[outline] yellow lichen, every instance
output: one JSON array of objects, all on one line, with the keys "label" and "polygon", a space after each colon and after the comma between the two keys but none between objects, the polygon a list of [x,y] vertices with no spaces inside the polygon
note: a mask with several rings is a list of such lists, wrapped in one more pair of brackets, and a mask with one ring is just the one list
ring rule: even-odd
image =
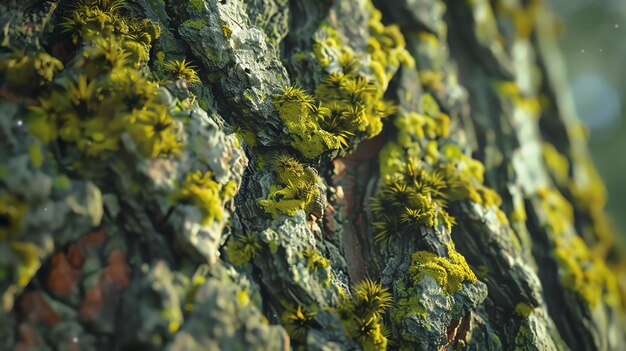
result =
[{"label": "yellow lichen", "polygon": [[308,249],[303,252],[303,256],[305,257],[307,262],[306,265],[307,269],[315,271],[315,270],[328,268],[330,265],[330,261],[326,258],[320,255],[317,250],[313,249]]},{"label": "yellow lichen", "polygon": [[226,39],[230,39],[232,36],[232,32],[231,28],[227,25],[222,25],[222,32],[224,36]]},{"label": "yellow lichen", "polygon": [[455,250],[452,245],[448,245],[448,258],[444,257],[440,257],[428,251],[419,251],[413,254],[411,265],[408,270],[412,275],[415,282],[418,282],[426,276],[432,277],[441,286],[443,290],[449,294],[454,294],[461,290],[463,283],[475,283],[477,278],[467,264],[464,257]]},{"label": "yellow lichen", "polygon": [[534,308],[533,307],[526,303],[521,302],[515,305],[515,313],[525,318],[527,318],[531,315],[534,310]]},{"label": "yellow lichen", "polygon": [[535,96],[528,96],[524,95],[515,81],[499,81],[494,83],[494,88],[497,94],[513,103],[516,107],[528,113],[530,116],[538,118],[540,116],[541,108],[541,104],[539,98]]},{"label": "yellow lichen", "polygon": [[430,172],[424,169],[417,169],[413,162],[409,161],[402,172],[397,173],[382,184],[379,196],[371,199],[370,207],[373,217],[372,225],[375,231],[375,240],[381,242],[390,241],[408,231],[417,233],[422,225],[435,228],[440,225],[450,231],[455,220],[445,210],[447,204],[445,195],[446,183],[439,172]]},{"label": "yellow lichen", "polygon": [[301,342],[305,341],[308,329],[313,322],[313,318],[317,315],[317,306],[311,306],[304,308],[300,305],[296,306],[298,307],[288,306],[281,315],[281,318],[283,325],[289,336],[296,340]]},{"label": "yellow lichen", "polygon": [[569,162],[567,158],[563,155],[559,153],[553,145],[548,143],[543,143],[542,149],[544,161],[546,165],[552,176],[553,176],[557,183],[562,184],[566,184],[569,178]]},{"label": "yellow lichen", "polygon": [[614,275],[607,267],[602,258],[597,256],[590,252],[588,247],[580,237],[575,236],[568,240],[557,239],[556,246],[554,253],[559,269],[559,276],[564,286],[569,289],[575,292],[592,306],[594,306],[602,300],[606,303],[612,306],[618,306],[620,302],[619,299],[619,290],[617,281]]},{"label": "yellow lichen", "polygon": [[182,60],[170,60],[164,63],[164,69],[174,76],[174,78],[180,79],[184,79],[187,83],[187,84],[192,85],[200,82],[200,79],[196,71],[195,67],[184,59]]},{"label": "yellow lichen", "polygon": [[619,288],[614,274],[606,266],[603,255],[593,251],[583,239],[574,232],[574,211],[572,206],[557,190],[549,188],[541,188],[536,192],[540,200],[544,215],[540,220],[543,225],[550,230],[550,234],[553,239],[554,249],[553,253],[558,266],[558,272],[562,285],[574,292],[593,307],[601,301],[614,306],[619,305]]},{"label": "yellow lichen", "polygon": [[221,221],[223,217],[223,204],[230,198],[225,196],[224,191],[221,185],[212,179],[212,173],[208,171],[207,172],[195,171],[195,172],[187,174],[182,185],[173,195],[173,200],[179,203],[195,205],[200,211],[202,215],[202,223],[207,224],[215,220]]},{"label": "yellow lichen", "polygon": [[38,92],[41,86],[48,82],[52,81],[56,73],[63,68],[62,62],[46,53],[39,53],[27,54],[20,52],[14,52],[0,57],[0,75],[9,89],[14,93],[26,94],[30,94]]},{"label": "yellow lichen", "polygon": [[246,235],[235,235],[230,238],[225,248],[229,260],[236,266],[245,264],[255,257],[258,253],[261,247],[261,245],[255,233],[253,232]]},{"label": "yellow lichen", "polygon": [[280,154],[275,157],[273,162],[277,173],[277,177],[282,185],[272,185],[266,199],[262,199],[258,201],[259,205],[268,213],[276,218],[282,214],[293,216],[300,210],[304,210],[310,214],[315,208],[316,202],[321,195],[317,187],[317,172],[311,167],[301,163],[291,156],[284,154]]},{"label": "yellow lichen", "polygon": [[16,277],[18,286],[25,287],[31,280],[40,267],[41,266],[41,262],[39,258],[39,248],[33,243],[14,240],[15,241],[10,241],[8,245],[12,252],[18,257],[19,261],[16,271]]},{"label": "yellow lichen", "polygon": [[346,331],[346,335],[357,342],[365,350],[385,350],[387,346],[387,339],[382,319],[382,314],[387,308],[391,306],[392,298],[391,294],[379,283],[367,279],[356,284],[353,288],[353,296],[344,295],[337,309],[337,313]]},{"label": "yellow lichen", "polygon": [[[316,158],[326,151],[349,148],[351,140],[374,137],[382,131],[382,119],[395,112],[395,106],[382,98],[390,80],[401,64],[412,66],[414,61],[404,48],[404,39],[397,26],[382,26],[380,13],[370,5],[371,17],[369,24],[371,36],[365,57],[357,54],[348,46],[341,45],[341,38],[329,25],[323,25],[321,31],[317,33],[313,48],[313,54],[322,67],[335,67],[325,71],[313,97],[297,87],[285,87],[281,93],[274,96],[274,104],[291,137],[289,144],[295,148],[307,159]],[[300,53],[300,58],[307,56]]]},{"label": "yellow lichen", "polygon": [[537,194],[540,200],[544,215],[544,218],[540,219],[542,224],[549,227],[553,233],[560,234],[565,232],[574,222],[574,211],[571,205],[558,191],[546,187],[538,189]]},{"label": "yellow lichen", "polygon": [[321,129],[313,114],[315,110],[314,99],[299,88],[293,87],[285,87],[281,93],[274,96],[274,104],[292,139],[290,144],[300,152],[305,158],[310,159],[316,158],[326,151],[335,149],[339,149],[341,145],[337,137],[326,131]]},{"label": "yellow lichen", "polygon": [[[41,64],[45,81],[53,81],[49,89],[39,89],[38,104],[28,107],[31,111],[28,121],[29,131],[43,142],[48,143],[59,139],[67,145],[76,147],[84,156],[102,158],[110,156],[120,148],[122,136],[126,133],[131,135],[140,153],[146,157],[164,157],[178,154],[181,147],[178,124],[171,116],[169,107],[160,103],[157,93],[158,84],[147,79],[149,71],[146,65],[152,42],[159,37],[160,30],[157,24],[147,19],[138,19],[122,11],[123,1],[104,1],[86,0],[71,8],[62,23],[62,29],[72,37],[78,48],[74,64],[63,71],[63,77],[53,80],[54,72],[62,67],[58,64]],[[186,74],[190,84],[194,81],[183,61],[178,74]],[[1,66],[6,66],[12,60],[2,60]],[[165,64],[166,68],[176,68],[171,63]],[[34,61],[41,60],[42,54]]]}]

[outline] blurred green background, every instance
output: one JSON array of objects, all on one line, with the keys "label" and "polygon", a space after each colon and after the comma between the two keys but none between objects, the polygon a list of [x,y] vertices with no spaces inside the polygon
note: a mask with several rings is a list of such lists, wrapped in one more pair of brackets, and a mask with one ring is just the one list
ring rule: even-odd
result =
[{"label": "blurred green background", "polygon": [[560,44],[566,64],[571,87],[579,117],[590,130],[590,146],[594,162],[605,182],[609,196],[607,208],[616,230],[621,233],[622,243],[626,243],[626,175],[626,0],[550,0],[553,10],[563,23],[563,31],[560,38]]}]

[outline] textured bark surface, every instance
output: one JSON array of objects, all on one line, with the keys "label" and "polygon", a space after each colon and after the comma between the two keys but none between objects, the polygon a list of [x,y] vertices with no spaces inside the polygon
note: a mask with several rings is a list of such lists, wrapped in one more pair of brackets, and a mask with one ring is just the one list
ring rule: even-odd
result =
[{"label": "textured bark surface", "polygon": [[393,1],[345,0],[33,0],[0,2],[0,200],[0,350],[285,350],[289,348],[319,350],[622,350],[625,344],[626,269],[603,210],[606,193],[587,152],[585,130],[576,118],[556,43],[556,22],[541,0],[397,0]]}]

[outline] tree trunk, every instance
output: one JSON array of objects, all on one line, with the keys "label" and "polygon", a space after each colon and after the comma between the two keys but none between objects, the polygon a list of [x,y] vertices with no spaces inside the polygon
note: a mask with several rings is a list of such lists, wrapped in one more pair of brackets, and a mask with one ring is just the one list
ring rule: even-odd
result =
[{"label": "tree trunk", "polygon": [[585,130],[575,116],[555,38],[558,27],[543,1],[339,0],[45,0],[4,0],[0,5],[0,263],[1,294],[0,350],[247,350],[251,349],[374,350],[619,350],[624,348],[625,267],[602,209],[606,194],[587,149]]}]

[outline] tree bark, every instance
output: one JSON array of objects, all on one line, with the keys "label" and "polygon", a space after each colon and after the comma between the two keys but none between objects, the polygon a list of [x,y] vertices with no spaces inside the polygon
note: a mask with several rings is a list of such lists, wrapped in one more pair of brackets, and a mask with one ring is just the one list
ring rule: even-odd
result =
[{"label": "tree bark", "polygon": [[8,0],[0,3],[0,290],[2,297],[0,344],[1,350],[246,350],[250,349],[373,350],[621,350],[626,340],[624,318],[626,279],[622,254],[603,211],[606,193],[586,146],[586,131],[576,117],[556,42],[557,25],[544,1],[340,0],[81,0]]}]

